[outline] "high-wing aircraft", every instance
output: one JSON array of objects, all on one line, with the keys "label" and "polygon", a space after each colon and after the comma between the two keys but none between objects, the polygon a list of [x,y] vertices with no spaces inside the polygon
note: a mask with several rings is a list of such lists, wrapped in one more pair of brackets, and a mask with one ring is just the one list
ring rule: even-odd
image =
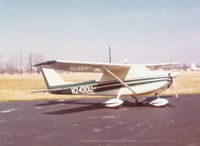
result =
[{"label": "high-wing aircraft", "polygon": [[[133,97],[133,101],[137,104],[144,102],[148,97],[144,97],[144,95],[155,94],[156,98],[148,104],[155,106],[164,106],[168,104],[168,99],[160,98],[159,95],[161,92],[167,89],[173,84],[175,83],[175,78],[180,72],[159,71],[155,71],[151,70],[160,67],[165,66],[169,66],[178,65],[178,63],[156,64],[126,64],[104,63],[83,62],[73,61],[68,61],[54,60],[40,63],[33,66],[41,68],[42,74],[44,78],[47,88],[48,89],[41,92],[48,92],[54,94],[70,94],[75,95],[79,94],[90,95],[112,95],[117,97],[102,103],[107,107],[117,107],[124,103],[120,98],[124,96],[129,96]],[[54,69],[64,70],[71,72],[101,72],[102,76],[96,80],[92,80],[76,83],[65,82],[58,74]]]}]

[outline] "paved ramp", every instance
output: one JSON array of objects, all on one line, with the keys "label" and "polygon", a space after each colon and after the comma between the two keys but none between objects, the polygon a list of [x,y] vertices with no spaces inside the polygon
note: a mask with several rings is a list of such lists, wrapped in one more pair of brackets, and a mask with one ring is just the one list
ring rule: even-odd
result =
[{"label": "paved ramp", "polygon": [[118,109],[111,109],[105,108],[101,103],[107,99],[68,100],[62,101],[42,101],[22,102],[0,103],[0,146],[8,146],[12,145],[17,146],[68,146],[66,145],[73,146],[83,145],[88,146],[93,145],[106,146],[104,145],[113,146],[147,146],[154,146],[158,145],[167,146],[200,146],[200,95],[181,95],[180,98],[167,97],[171,104],[163,108],[157,108],[146,105],[140,106],[138,107],[128,102]]}]

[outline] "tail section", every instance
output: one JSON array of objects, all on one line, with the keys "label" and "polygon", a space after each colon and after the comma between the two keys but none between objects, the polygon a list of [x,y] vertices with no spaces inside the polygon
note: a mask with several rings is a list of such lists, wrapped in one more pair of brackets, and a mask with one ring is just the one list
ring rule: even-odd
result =
[{"label": "tail section", "polygon": [[42,74],[44,78],[46,85],[48,89],[53,89],[53,87],[63,85],[67,83],[65,82],[64,81],[58,74],[54,69],[45,68],[41,68]]}]

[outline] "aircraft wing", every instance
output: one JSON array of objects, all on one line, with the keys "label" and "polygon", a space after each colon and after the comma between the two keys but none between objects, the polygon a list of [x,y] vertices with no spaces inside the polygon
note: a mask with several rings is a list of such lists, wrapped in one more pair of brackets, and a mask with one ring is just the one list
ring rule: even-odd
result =
[{"label": "aircraft wing", "polygon": [[172,67],[180,65],[180,63],[162,63],[158,64],[145,64],[143,65],[150,69],[157,69],[163,67]]},{"label": "aircraft wing", "polygon": [[50,68],[62,70],[74,72],[103,72],[105,67],[111,71],[122,70],[127,70],[132,66],[129,64],[123,64],[99,63],[86,62],[72,61],[71,61],[54,60],[50,61],[44,62],[37,64],[33,65],[36,67],[45,68]]},{"label": "aircraft wing", "polygon": [[[129,64],[123,64],[105,63],[89,62],[71,61],[53,60],[49,61],[48,61],[33,65],[36,67],[51,68],[68,71],[75,72],[102,72],[105,67],[111,71],[122,70],[126,70],[128,69],[133,65]],[[168,67],[177,66],[181,64],[179,63],[160,63],[158,64],[140,64],[144,66],[145,66],[150,69],[157,69],[163,67]]]}]

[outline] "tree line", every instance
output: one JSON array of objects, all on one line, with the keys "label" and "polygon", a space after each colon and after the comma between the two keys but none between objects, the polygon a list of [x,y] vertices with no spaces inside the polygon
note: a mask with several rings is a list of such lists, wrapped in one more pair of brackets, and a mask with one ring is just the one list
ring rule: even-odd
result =
[{"label": "tree line", "polygon": [[10,59],[6,59],[6,61],[1,55],[0,58],[0,74],[27,74],[38,73],[41,71],[32,65],[45,61],[45,59],[46,59],[44,55],[39,53],[30,53],[26,55],[18,54],[11,56]]}]

